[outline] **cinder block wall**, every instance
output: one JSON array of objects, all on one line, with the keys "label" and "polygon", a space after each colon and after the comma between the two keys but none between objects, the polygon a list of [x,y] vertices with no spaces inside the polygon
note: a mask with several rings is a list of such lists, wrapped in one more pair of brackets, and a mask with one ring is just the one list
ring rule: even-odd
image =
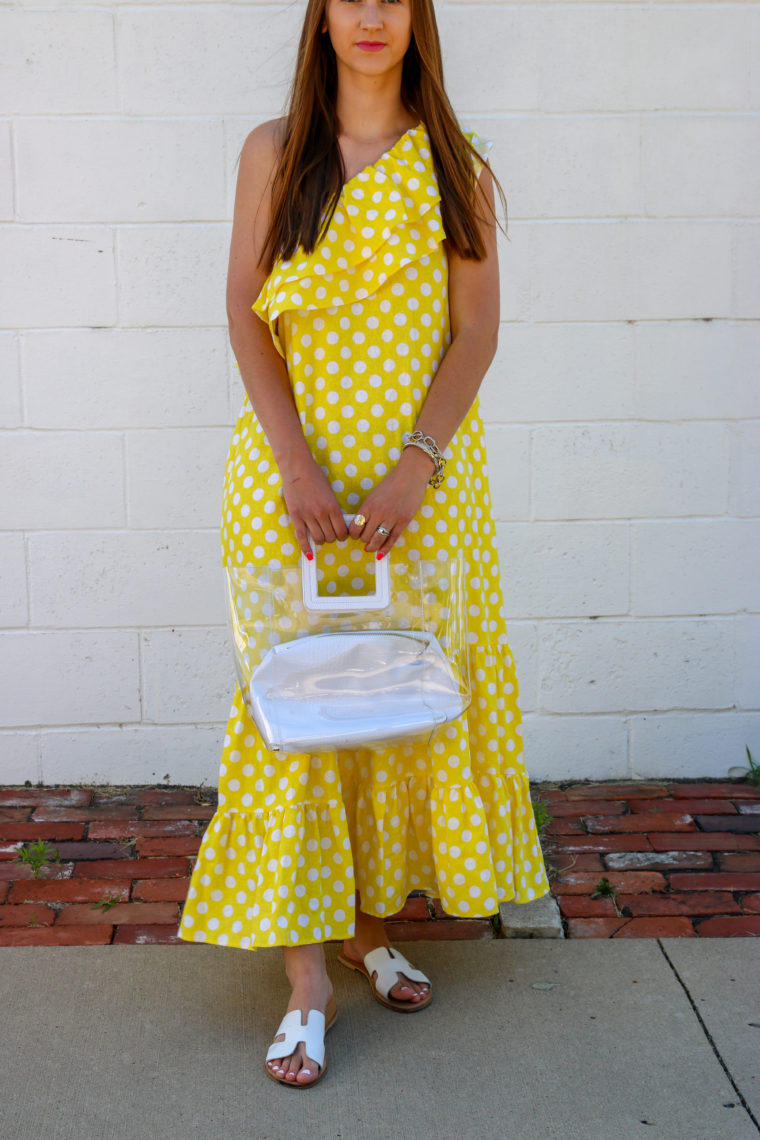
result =
[{"label": "cinder block wall", "polygon": [[[760,329],[760,135],[758,131],[760,11],[754,3],[460,3],[438,4],[450,94],[463,122],[496,140],[491,159],[508,192],[510,241],[502,243],[502,323],[499,353],[482,390],[510,629],[521,678],[528,766],[533,778],[723,776],[750,745],[760,759],[760,521]],[[0,782],[214,782],[232,675],[225,630],[216,533],[224,456],[242,392],[226,345],[224,282],[236,156],[254,124],[281,112],[303,5],[205,2],[58,2],[44,6],[0,3],[0,312],[1,501]]]}]

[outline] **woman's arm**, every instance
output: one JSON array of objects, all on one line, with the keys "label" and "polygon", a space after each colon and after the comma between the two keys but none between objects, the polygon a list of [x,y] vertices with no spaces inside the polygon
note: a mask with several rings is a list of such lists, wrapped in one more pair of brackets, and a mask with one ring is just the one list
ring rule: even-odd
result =
[{"label": "woman's arm", "polygon": [[[452,340],[429,389],[415,427],[434,439],[442,453],[469,411],[497,348],[500,308],[496,227],[487,208],[479,200],[480,227],[488,253],[483,260],[463,259],[453,252],[449,253],[449,307]],[[395,467],[370,493],[360,509],[367,520],[368,549],[383,554],[388,552],[421,506],[434,465],[432,460],[419,448],[407,447]],[[493,184],[488,166],[484,163],[478,183],[478,193],[494,206]],[[375,532],[379,524],[391,530],[391,536],[385,539]],[[351,532],[355,534],[360,530],[352,523]]]},{"label": "woman's arm", "polygon": [[250,402],[269,442],[282,479],[282,494],[301,550],[310,557],[308,533],[319,543],[345,537],[346,529],[340,506],[325,475],[314,459],[305,439],[293,397],[285,362],[276,350],[268,327],[251,309],[268,275],[260,260],[270,222],[272,180],[279,160],[279,120],[260,124],[248,137],[242,151],[237,184],[227,283],[227,306],[230,340]]}]

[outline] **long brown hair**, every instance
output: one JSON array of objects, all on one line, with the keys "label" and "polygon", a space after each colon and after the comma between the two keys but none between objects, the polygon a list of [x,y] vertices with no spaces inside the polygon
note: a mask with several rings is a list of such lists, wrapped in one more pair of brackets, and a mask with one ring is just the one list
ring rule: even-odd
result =
[{"label": "long brown hair", "polygon": [[[270,227],[261,258],[268,271],[276,258],[290,258],[300,245],[310,254],[327,229],[338,203],[346,173],[338,141],[336,56],[328,34],[321,32],[327,0],[308,0],[291,88],[280,161],[273,183]],[[471,158],[478,154],[462,133],[444,87],[440,42],[432,0],[410,0],[412,37],[403,61],[401,96],[404,107],[423,122],[429,135],[440,196],[443,227],[450,245],[463,258],[482,260],[487,252],[479,227],[475,199],[476,179]],[[507,203],[501,185],[492,174],[506,220]],[[478,197],[498,219],[482,193]]]}]

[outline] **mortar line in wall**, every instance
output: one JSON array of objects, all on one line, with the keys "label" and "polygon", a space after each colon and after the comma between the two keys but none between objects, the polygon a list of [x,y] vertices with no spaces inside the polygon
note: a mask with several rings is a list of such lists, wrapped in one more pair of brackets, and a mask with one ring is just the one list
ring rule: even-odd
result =
[{"label": "mortar line in wall", "polygon": [[[479,107],[461,108],[457,113],[457,120],[475,119],[494,124],[527,118],[629,118],[640,117],[665,119],[675,117],[743,118],[754,119],[760,115],[760,109],[744,106],[732,108],[698,107],[640,108],[599,108],[571,107],[567,109],[533,107],[485,110]],[[48,111],[17,111],[1,117],[15,121],[89,122],[93,121],[114,122],[122,121],[152,123],[238,122],[251,123],[251,127],[266,120],[266,116],[277,117],[283,113],[279,108],[255,111],[184,112],[179,110],[164,113],[131,111],[126,109],[117,111],[72,111],[59,113],[52,108]],[[692,6],[685,0],[683,6]],[[504,7],[499,2],[495,7]]]},{"label": "mortar line in wall", "polygon": [[146,535],[187,534],[217,535],[218,531],[218,525],[213,526],[183,527],[145,527],[141,528],[127,527],[70,527],[66,528],[56,527],[49,527],[33,529],[26,528],[25,532],[29,537],[42,535],[53,536],[64,536],[70,534],[86,535],[91,534],[101,537],[106,534],[121,535],[129,535],[137,533]]},{"label": "mortar line in wall", "polygon": [[152,432],[211,431],[228,430],[234,426],[234,420],[216,423],[152,425],[134,424],[125,427],[121,425],[73,426],[57,427],[45,425],[40,426],[23,424],[16,427],[0,428],[0,435],[20,435],[24,434],[35,435],[54,435],[118,434],[122,432]]},{"label": "mortar line in wall", "polygon": [[219,117],[222,133],[222,155],[224,178],[224,197],[225,207],[230,202],[231,196],[231,186],[230,181],[231,173],[228,168],[229,160],[227,117],[223,115]]},{"label": "mortar line in wall", "polygon": [[128,483],[129,479],[128,458],[128,447],[127,438],[129,433],[127,428],[120,432],[123,485],[122,483],[122,499],[124,523],[125,528],[129,530],[133,529],[130,525],[129,500],[129,490]]},{"label": "mortar line in wall", "polygon": [[[760,225],[760,215],[647,215],[621,214],[607,217],[591,216],[566,216],[536,217],[517,215],[510,215],[510,223],[541,227],[558,225],[577,226],[617,226],[638,223],[653,225],[688,224],[698,226],[717,224],[735,227]],[[231,217],[217,218],[118,220],[111,218],[99,220],[50,220],[16,221],[0,224],[0,228],[39,229],[61,230],[65,229],[90,230],[123,230],[213,228],[228,229],[232,223]],[[703,315],[653,318],[659,320],[700,320],[711,319],[724,320],[757,319],[733,317],[730,313],[722,316],[707,318]],[[648,319],[635,317],[613,318],[627,321]]]},{"label": "mortar line in wall", "polygon": [[[552,627],[588,625],[593,621],[595,626],[615,624],[631,625],[652,622],[671,624],[703,622],[707,620],[724,623],[735,622],[738,618],[759,617],[758,611],[738,611],[730,613],[717,614],[645,615],[577,615],[565,616],[523,615],[507,614],[506,621],[509,626],[522,625],[535,625],[537,633],[542,626]],[[11,638],[24,636],[29,633],[52,633],[65,635],[110,633],[125,634],[139,629],[145,632],[166,632],[176,630],[221,630],[227,627],[224,621],[190,622],[186,620],[172,622],[164,620],[160,622],[143,622],[138,625],[109,624],[85,625],[79,624],[55,625],[37,623],[29,626],[5,627],[0,630],[3,635]]]},{"label": "mortar line in wall", "polygon": [[138,682],[138,693],[140,718],[140,723],[146,723],[145,708],[144,662],[144,648],[143,639],[144,629],[141,627],[136,629],[137,639]]},{"label": "mortar line in wall", "polygon": [[28,629],[24,627],[7,627],[0,629],[1,634],[10,638],[24,636],[28,633],[54,633],[68,636],[74,634],[81,635],[106,633],[125,634],[133,633],[138,630],[150,633],[164,633],[176,631],[194,631],[225,630],[227,626],[225,621],[197,623],[193,624],[186,621],[176,622],[164,622],[158,623],[143,622],[139,626],[109,625],[83,626],[82,624],[59,626],[36,624]]},{"label": "mortar line in wall", "polygon": [[626,740],[625,751],[626,770],[629,779],[633,779],[633,760],[631,746],[631,717],[627,716],[623,718],[623,722],[625,729],[625,742]]},{"label": "mortar line in wall", "polygon": [[628,576],[629,616],[633,618],[634,601],[636,581],[635,564],[633,545],[635,536],[634,523],[640,520],[636,520],[628,519]]},{"label": "mortar line in wall", "polygon": [[533,437],[536,424],[532,423],[529,427],[529,488],[528,511],[528,517],[527,522],[531,523],[535,521],[535,506],[534,502],[535,484],[532,475],[532,469],[534,453],[533,441]]},{"label": "mortar line in wall", "polygon": [[[671,317],[627,317],[621,316],[604,319],[579,318],[575,319],[542,319],[502,318],[500,324],[510,327],[534,327],[580,325],[598,326],[634,324],[638,325],[683,324],[708,321],[716,325],[756,325],[757,317],[724,316],[708,318],[696,315]],[[89,326],[91,325],[25,326],[18,331],[22,333],[64,333],[115,332],[135,334],[145,332],[186,331],[226,331],[226,324],[166,324]],[[544,421],[550,423],[571,421]],[[760,417],[746,417],[752,419]]]},{"label": "mortar line in wall", "polygon": [[31,554],[29,542],[29,535],[25,532],[21,533],[24,556],[25,590],[26,604],[26,619],[25,626],[20,628],[25,632],[29,632],[36,628],[32,626],[31,571]]},{"label": "mortar line in wall", "polygon": [[120,282],[122,277],[120,271],[121,265],[120,228],[117,224],[111,227],[112,243],[113,276],[115,295],[115,312],[113,328],[122,328],[122,303]]},{"label": "mortar line in wall", "polygon": [[116,10],[110,9],[111,19],[112,48],[113,54],[115,82],[116,103],[119,109],[123,110],[123,96],[119,49],[120,36],[118,27],[120,12],[118,8]]},{"label": "mortar line in wall", "polygon": [[[700,706],[696,708],[621,710],[562,712],[534,709],[522,709],[523,720],[536,719],[563,721],[588,719],[603,720],[629,723],[632,718],[641,717],[723,716],[737,718],[756,715],[760,709],[715,709]],[[204,727],[226,723],[225,721],[156,721],[116,719],[90,722],[79,721],[44,724],[3,724],[0,728],[0,740],[3,735],[22,732],[29,733],[43,731],[62,733],[73,729],[98,731],[103,728],[121,728]]]},{"label": "mortar line in wall", "polygon": [[[155,5],[144,3],[130,4],[130,10],[139,12],[172,11],[183,6],[197,10],[205,8],[216,13],[220,11],[233,13],[241,9],[251,9],[251,0],[229,0],[216,4],[211,0],[163,0]],[[694,10],[746,10],[746,4],[728,1],[724,3],[707,0],[697,3],[686,0],[661,0],[657,4],[657,9]],[[587,0],[555,0],[551,7],[559,11],[585,8],[594,12],[601,8],[630,12],[630,5],[619,0],[599,0],[592,4]],[[467,7],[469,11],[485,8],[497,7],[515,11],[542,7],[534,0],[479,0]],[[253,5],[259,11],[271,10],[281,14],[282,5],[269,1]],[[448,0],[440,0],[436,8],[445,11],[450,9],[459,13],[461,6]],[[100,4],[78,4],[77,10],[104,10]],[[652,8],[650,0],[643,7]]]},{"label": "mortar line in wall", "polygon": [[69,732],[73,730],[85,732],[98,732],[104,729],[145,729],[150,730],[168,728],[172,729],[181,727],[194,728],[214,727],[226,724],[224,720],[200,721],[170,721],[146,722],[122,720],[105,720],[89,722],[75,721],[76,722],[38,725],[3,726],[0,730],[0,739],[4,732],[36,731],[49,732],[53,734],[60,734]]},{"label": "mortar line in wall", "polygon": [[[577,215],[553,215],[549,217],[510,214],[510,224],[517,223],[527,226],[616,226],[640,223],[652,225],[687,224],[698,226],[717,224],[736,226],[760,224],[760,214],[693,215],[645,214],[619,214],[607,216]],[[3,228],[17,227],[23,229],[56,229],[100,230],[113,228],[119,230],[214,228],[229,228],[232,222],[231,217],[200,217],[180,219],[124,219],[104,218],[100,220],[20,220],[1,224]],[[657,318],[658,319],[707,319],[698,315],[693,317]],[[753,318],[736,318],[728,315],[711,319],[757,319]],[[621,317],[620,320],[637,320],[642,318]]]},{"label": "mortar line in wall", "polygon": [[[504,526],[545,524],[552,526],[620,526],[630,523],[643,525],[652,524],[727,523],[754,525],[760,520],[760,516],[685,516],[629,518],[546,518],[497,520],[497,525]],[[217,533],[217,526],[169,526],[158,528],[154,526],[138,527],[134,526],[70,527],[66,528],[54,527],[25,528],[25,532],[29,538],[41,536],[93,535],[99,537],[106,535],[213,535]]]},{"label": "mortar line in wall", "polygon": [[[616,419],[604,418],[564,419],[508,420],[484,418],[484,424],[487,428],[497,430],[525,429],[529,430],[582,427],[604,428],[626,426],[721,425],[729,427],[760,423],[760,416],[737,416],[731,417],[687,417],[650,419],[638,417]],[[57,427],[44,425],[22,424],[17,427],[0,427],[0,434],[47,434],[117,433],[127,431],[196,431],[228,429],[232,424],[220,421],[215,423],[131,424]],[[591,516],[605,522],[608,516]],[[622,520],[616,515],[617,521],[628,521],[629,515]],[[23,335],[31,330],[24,329],[19,335]],[[36,330],[44,333],[58,330]],[[78,330],[86,334],[89,330],[83,329]],[[655,516],[640,516],[647,519]],[[672,516],[656,516],[666,518]]]},{"label": "mortar line in wall", "polygon": [[18,167],[17,158],[17,146],[15,116],[10,119],[9,141],[10,145],[11,180],[12,188],[12,204],[13,222],[18,224],[19,218],[19,194],[17,174]]},{"label": "mortar line in wall", "polygon": [[643,175],[644,167],[644,124],[642,115],[639,113],[638,121],[637,172],[636,170],[637,188],[636,195],[639,214],[644,212],[645,188],[645,179]]},{"label": "mortar line in wall", "polygon": [[28,430],[27,418],[26,395],[26,391],[24,381],[24,361],[23,342],[24,330],[15,330],[14,335],[14,342],[16,350],[17,382],[17,387],[21,417],[21,423],[17,428],[11,429],[3,429],[13,431]]},{"label": "mortar line in wall", "polygon": [[725,718],[734,718],[746,716],[753,716],[760,713],[760,709],[725,707],[714,708],[706,706],[692,707],[679,707],[677,708],[655,708],[639,709],[560,711],[535,708],[522,711],[525,717],[540,717],[547,720],[560,720],[593,718],[599,720],[613,720],[618,721],[622,718],[628,719],[640,717],[676,717],[705,715],[712,717],[721,716]]}]

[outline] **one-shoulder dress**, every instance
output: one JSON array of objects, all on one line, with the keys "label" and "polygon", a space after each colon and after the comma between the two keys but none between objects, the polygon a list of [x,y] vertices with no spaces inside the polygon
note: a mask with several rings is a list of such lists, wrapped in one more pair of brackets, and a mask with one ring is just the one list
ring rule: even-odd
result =
[{"label": "one-shoulder dress", "polygon": [[[357,888],[363,911],[385,918],[399,911],[414,889],[439,898],[449,916],[492,916],[503,899],[525,903],[549,892],[522,754],[518,685],[506,633],[481,419],[477,399],[448,447],[445,483],[427,490],[422,507],[396,546],[410,559],[446,560],[463,550],[466,566],[472,703],[466,713],[424,742],[361,750],[282,755],[267,750],[237,688],[225,737],[220,768],[218,808],[206,828],[193,871],[179,929],[181,939],[244,948],[298,945],[352,937]],[[269,325],[275,346],[285,360],[305,437],[344,511],[352,513],[400,456],[404,432],[413,431],[423,400],[451,340],[447,293],[448,271],[438,187],[427,129],[419,122],[376,161],[346,182],[328,231],[309,256],[300,249],[289,259],[276,262],[252,308]],[[226,565],[267,564],[275,569],[297,563],[299,553],[281,493],[281,480],[268,441],[246,397],[234,430],[223,489],[222,552]],[[482,156],[492,144],[472,132],[463,132]]]}]

